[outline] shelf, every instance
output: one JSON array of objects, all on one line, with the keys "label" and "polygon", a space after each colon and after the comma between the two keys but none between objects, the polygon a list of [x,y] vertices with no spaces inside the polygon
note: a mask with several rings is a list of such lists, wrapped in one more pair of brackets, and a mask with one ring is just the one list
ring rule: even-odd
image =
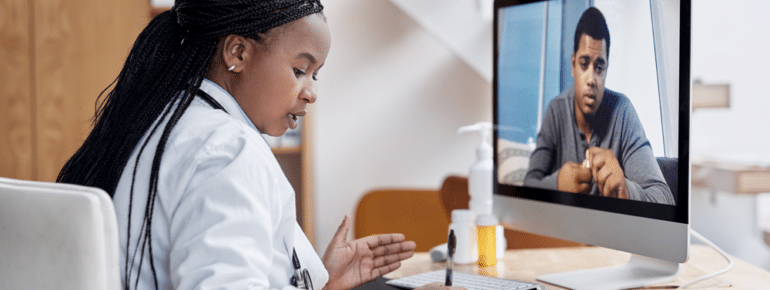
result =
[{"label": "shelf", "polygon": [[718,162],[693,162],[692,167],[692,185],[697,186],[710,188],[738,194],[754,194],[770,192],[770,167],[764,166]]}]

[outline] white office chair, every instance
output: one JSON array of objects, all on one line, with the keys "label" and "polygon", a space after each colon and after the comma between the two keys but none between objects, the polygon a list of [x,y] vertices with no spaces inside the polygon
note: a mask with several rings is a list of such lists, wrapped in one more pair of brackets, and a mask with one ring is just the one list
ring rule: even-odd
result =
[{"label": "white office chair", "polygon": [[117,225],[114,208],[110,198],[102,189],[64,184],[17,180],[0,177],[0,289],[120,289],[121,283],[119,268],[119,251]]}]

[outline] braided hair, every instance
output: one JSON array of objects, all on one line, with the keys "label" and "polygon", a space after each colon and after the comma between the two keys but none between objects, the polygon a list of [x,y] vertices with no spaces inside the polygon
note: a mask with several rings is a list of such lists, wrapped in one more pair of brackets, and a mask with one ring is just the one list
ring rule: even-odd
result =
[{"label": "braided hair", "polygon": [[606,20],[600,10],[594,7],[590,7],[585,11],[584,11],[579,20],[575,31],[573,53],[578,51],[580,38],[585,34],[596,40],[605,40],[606,44],[605,52],[609,58],[610,39],[610,35]]},{"label": "braided hair", "polygon": [[[169,135],[196,95],[208,69],[220,37],[235,34],[261,41],[260,35],[271,29],[308,15],[321,12],[323,7],[318,0],[178,0],[171,9],[156,16],[138,36],[116,80],[100,94],[91,132],[77,152],[65,163],[57,178],[57,182],[77,184],[102,188],[113,198],[122,173],[133,151],[138,149],[138,154],[132,175],[129,203],[124,290],[129,288],[134,265],[129,266],[129,242],[131,238],[131,213],[137,164],[150,138],[141,143],[143,135],[161,134],[153,159],[150,174],[148,196],[144,217],[134,254],[148,250],[155,288],[159,288],[152,256],[151,237],[152,217],[157,191],[160,164]],[[140,273],[144,255],[140,254],[137,273]],[[164,127],[162,122],[154,122],[159,119],[169,119]],[[104,93],[114,85],[112,89],[103,99]],[[140,279],[137,274],[135,287]]]}]

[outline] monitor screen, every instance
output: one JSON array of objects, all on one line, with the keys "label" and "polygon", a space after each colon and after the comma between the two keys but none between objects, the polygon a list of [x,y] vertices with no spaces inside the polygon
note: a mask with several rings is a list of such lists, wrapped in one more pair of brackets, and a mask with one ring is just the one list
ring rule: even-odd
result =
[{"label": "monitor screen", "polygon": [[507,226],[532,232],[678,262],[686,260],[689,242],[689,211],[690,25],[690,5],[688,0],[571,0],[529,1],[497,0],[495,4],[494,27],[494,107],[495,212]]}]

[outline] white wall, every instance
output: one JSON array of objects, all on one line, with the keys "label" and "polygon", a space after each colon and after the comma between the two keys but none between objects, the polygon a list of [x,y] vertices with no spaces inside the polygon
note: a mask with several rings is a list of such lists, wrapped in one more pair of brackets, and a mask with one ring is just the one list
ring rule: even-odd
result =
[{"label": "white wall", "polygon": [[[731,106],[727,109],[701,109],[694,112],[691,121],[691,146],[693,157],[696,158],[770,166],[770,95],[767,84],[770,80],[770,20],[766,13],[770,10],[770,1],[739,0],[731,1],[709,0],[693,0],[692,47],[692,77],[702,79],[704,83],[729,83],[731,87]],[[762,240],[758,226],[769,222],[770,200],[765,197],[743,196],[695,188],[692,192],[692,227],[730,253],[757,266],[770,270],[770,248]]]},{"label": "white wall", "polygon": [[318,101],[308,109],[313,111],[313,150],[316,246],[318,252],[322,254],[345,214],[353,217],[356,204],[366,191],[380,187],[401,187],[438,188],[445,177],[451,174],[465,174],[474,160],[478,137],[455,135],[458,127],[480,121],[491,121],[491,85],[453,55],[437,41],[424,32],[417,24],[387,0],[334,0],[323,2],[332,36],[332,47],[325,65],[319,73],[320,91]]},{"label": "white wall", "polygon": [[748,151],[762,153],[765,159],[770,151],[770,115],[767,110],[770,106],[770,96],[767,85],[770,79],[770,18],[767,14],[770,9],[770,1],[739,0],[731,1],[707,0],[694,0],[693,4],[692,63],[692,74],[694,78],[701,78],[704,83],[712,83],[727,82],[731,84],[731,107],[727,109],[705,109],[694,112],[692,122],[692,149],[697,153],[711,154],[715,153]]}]

